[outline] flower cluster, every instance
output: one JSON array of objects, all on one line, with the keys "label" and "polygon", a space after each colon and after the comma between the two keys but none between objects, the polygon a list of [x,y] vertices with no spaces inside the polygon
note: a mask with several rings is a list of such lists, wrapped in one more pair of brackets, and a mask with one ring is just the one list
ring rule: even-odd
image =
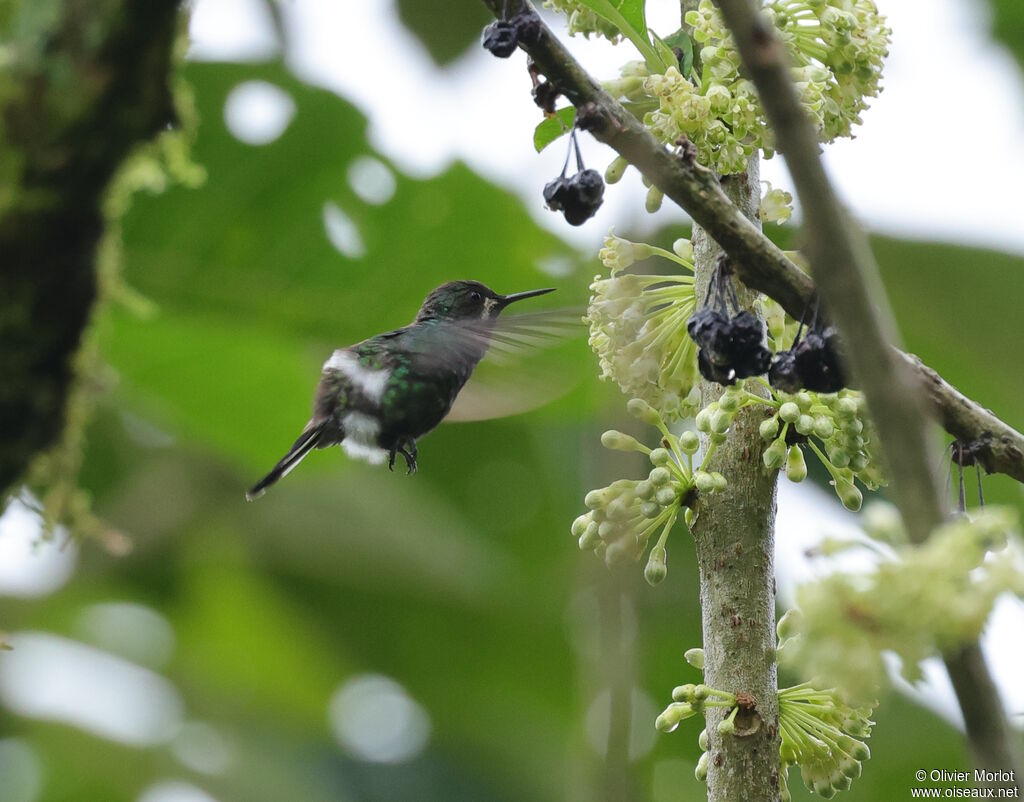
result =
[{"label": "flower cluster", "polygon": [[750,391],[745,382],[729,388],[718,401],[711,403],[696,416],[697,430],[724,437],[739,409],[753,405],[762,405],[768,413],[760,425],[760,435],[768,444],[763,454],[764,465],[771,470],[784,468],[789,479],[797,483],[807,477],[807,469],[802,449],[809,448],[828,470],[838,497],[847,509],[858,510],[862,502],[862,493],[854,483],[854,477],[871,490],[876,489],[884,482],[873,450],[874,436],[870,423],[865,416],[865,403],[860,393],[848,390],[829,394],[802,391],[792,395],[775,390],[761,379],[753,379],[762,387],[768,387],[772,396],[765,398]]},{"label": "flower cluster", "polygon": [[[715,492],[728,486],[723,474],[706,472],[694,467],[693,457],[700,447],[698,436],[690,430],[677,436],[670,431],[661,415],[645,401],[634,397],[626,406],[634,417],[659,429],[661,446],[652,449],[627,434],[614,430],[606,431],[601,438],[602,444],[609,449],[645,453],[653,467],[643,480],[621,479],[606,487],[590,491],[585,498],[585,505],[591,510],[574,520],[571,529],[582,550],[594,550],[610,567],[640,560],[653,534],[660,529],[660,535],[650,554],[644,573],[648,582],[654,586],[666,576],[666,540],[681,511],[694,503],[697,492]],[[714,442],[707,453],[712,453]]]},{"label": "flower cluster", "polygon": [[593,33],[604,37],[615,43],[620,39],[620,32],[615,26],[598,15],[579,0],[545,0],[544,6],[555,10],[565,15],[568,21],[568,30],[571,35],[582,34],[586,39]]},{"label": "flower cluster", "polygon": [[761,182],[765,187],[765,191],[761,198],[758,211],[758,216],[762,222],[784,223],[791,218],[793,210],[792,208],[793,198],[790,193],[778,188],[774,188],[767,180]]},{"label": "flower cluster", "polygon": [[[743,171],[751,155],[760,147],[770,157],[775,145],[753,83],[740,75],[741,61],[731,36],[711,0],[700,0],[698,7],[687,12],[685,20],[699,49],[700,74],[684,75],[673,65],[662,74],[646,74],[642,64],[632,62],[624,67],[622,78],[605,87],[635,104],[648,127],[665,143],[675,143],[683,134],[697,147],[697,160],[723,174]],[[840,136],[848,136],[867,106],[866,99],[879,93],[882,61],[887,54],[890,32],[872,0],[768,0],[764,11],[788,47],[793,64],[792,75],[803,105],[815,123],[821,141],[829,142]],[[647,110],[652,101],[658,105]]]},{"label": "flower cluster", "polygon": [[[870,751],[864,741],[869,737],[873,723],[870,719],[875,703],[855,708],[846,703],[836,689],[819,689],[809,682],[778,690],[780,753],[780,797],[785,802],[791,799],[787,781],[789,768],[798,764],[807,789],[829,799],[839,790],[849,790],[853,780],[860,776],[863,762],[870,757]],[[682,721],[715,707],[729,709],[729,714],[717,725],[717,733],[725,737],[739,732],[737,718],[744,706],[744,700],[735,694],[702,684],[687,684],[673,688],[672,701],[656,719],[655,728],[666,733],[674,731]],[[708,731],[704,728],[697,739],[702,752],[695,771],[697,780],[706,781],[708,769]],[[702,649],[689,649],[685,656],[688,663],[703,671],[704,655]],[[786,642],[782,633],[790,622],[785,615],[779,623],[780,648]]]},{"label": "flower cluster", "polygon": [[780,747],[780,799],[789,802],[788,769],[794,765],[799,765],[804,784],[811,791],[827,799],[840,790],[849,790],[853,780],[861,775],[862,763],[870,757],[870,751],[862,739],[869,738],[873,722],[869,719],[875,704],[854,708],[844,702],[836,689],[818,690],[809,682],[778,692]]},{"label": "flower cluster", "polygon": [[[903,676],[912,681],[920,676],[919,662],[936,653],[944,653],[978,637],[998,596],[1007,591],[1024,597],[1024,578],[1016,568],[1022,556],[1019,537],[1009,535],[1015,530],[1016,516],[1010,509],[986,508],[970,518],[964,515],[937,528],[923,545],[899,545],[893,550],[876,549],[880,558],[875,568],[866,574],[836,574],[798,588],[797,601],[802,620],[797,626],[800,632],[785,649],[785,658],[855,694],[872,694],[885,675],[881,651],[894,651],[901,660]],[[875,511],[865,517],[869,535],[896,544],[906,540],[894,514]]]},{"label": "flower cluster", "polygon": [[[694,310],[692,247],[688,240],[677,240],[671,252],[645,244],[629,242],[609,233],[598,256],[611,273],[607,279],[597,275],[590,286],[591,296],[585,321],[589,324],[591,347],[599,358],[602,378],[614,380],[626,394],[645,400],[671,421],[686,414],[686,400],[694,386],[697,372],[696,347],[686,333],[686,324]],[[621,273],[636,261],[654,255],[662,256],[688,271],[689,275],[650,275]]]}]

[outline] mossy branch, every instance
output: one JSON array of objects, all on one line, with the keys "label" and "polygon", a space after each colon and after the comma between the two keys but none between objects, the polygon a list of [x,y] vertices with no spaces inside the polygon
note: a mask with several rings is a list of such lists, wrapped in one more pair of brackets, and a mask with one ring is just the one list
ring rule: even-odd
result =
[{"label": "mossy branch", "polygon": [[96,254],[104,229],[102,203],[105,189],[117,168],[136,146],[175,122],[171,90],[172,51],[177,32],[179,0],[152,0],[142,3],[125,0],[26,0],[22,16],[16,5],[4,45],[10,64],[0,82],[0,163],[5,186],[0,195],[0,343],[0,497],[14,488],[33,458],[59,440],[64,427],[66,403],[74,377],[73,363],[97,295]]}]

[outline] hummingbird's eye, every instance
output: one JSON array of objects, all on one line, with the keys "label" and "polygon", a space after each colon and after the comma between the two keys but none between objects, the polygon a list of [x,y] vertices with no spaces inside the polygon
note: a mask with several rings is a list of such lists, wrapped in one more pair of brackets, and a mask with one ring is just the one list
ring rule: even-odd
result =
[{"label": "hummingbird's eye", "polygon": [[469,295],[470,300],[474,303],[478,303],[482,301],[482,296],[480,292],[476,291],[472,291]]}]

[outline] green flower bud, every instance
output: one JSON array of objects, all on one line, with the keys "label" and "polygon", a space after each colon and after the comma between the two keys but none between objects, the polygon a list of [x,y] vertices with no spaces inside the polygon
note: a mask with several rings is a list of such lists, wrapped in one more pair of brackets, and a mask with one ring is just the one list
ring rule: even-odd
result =
[{"label": "green flower bud", "polygon": [[759,427],[759,431],[761,438],[767,441],[771,441],[777,436],[779,429],[779,420],[777,416],[773,415],[762,422]]},{"label": "green flower bud", "polygon": [[792,445],[788,452],[786,464],[786,474],[788,479],[794,482],[801,482],[807,477],[807,467],[802,450],[798,445]]},{"label": "green flower bud", "polygon": [[710,694],[710,690],[707,685],[701,684],[694,685],[693,698],[696,701],[702,701],[708,698]]},{"label": "green flower bud", "polygon": [[670,473],[665,467],[656,467],[649,473],[648,480],[655,488],[659,488],[668,483],[671,477]]},{"label": "green flower bud", "polygon": [[659,731],[667,733],[674,731],[680,722],[695,714],[689,704],[677,702],[668,706],[657,718],[655,722],[655,726]]},{"label": "green flower bud", "polygon": [[651,519],[656,517],[661,512],[662,506],[657,500],[650,500],[643,502],[640,508],[641,514],[646,518]]},{"label": "green flower bud", "polygon": [[733,419],[733,415],[723,409],[720,409],[711,416],[711,428],[713,432],[723,434],[728,431]]},{"label": "green flower bud", "polygon": [[702,671],[704,666],[704,650],[700,648],[691,648],[685,652],[684,657],[689,664],[695,668]]},{"label": "green flower bud", "polygon": [[593,510],[603,507],[608,503],[612,496],[611,488],[600,488],[588,492],[584,500],[585,506]]},{"label": "green flower bud", "polygon": [[713,491],[718,492],[725,490],[728,486],[728,481],[724,475],[718,472],[714,472],[711,474],[713,482]]},{"label": "green flower bud", "polygon": [[713,478],[710,473],[698,469],[693,475],[694,485],[700,492],[707,493],[713,492],[715,488],[715,483]]},{"label": "green flower bud", "polygon": [[741,400],[738,394],[728,391],[726,391],[719,400],[718,403],[720,409],[730,413],[734,413],[739,410],[741,404]]},{"label": "green flower bud", "polygon": [[692,684],[684,684],[686,685],[676,686],[672,692],[672,699],[676,702],[688,702],[692,700],[695,686]]},{"label": "green flower bud", "polygon": [[795,403],[790,401],[782,404],[779,410],[778,417],[787,423],[794,423],[800,416],[800,407]]},{"label": "green flower bud", "polygon": [[863,497],[859,489],[855,486],[851,480],[841,477],[833,482],[837,493],[844,507],[852,511],[858,511],[862,505]]},{"label": "green flower bud", "polygon": [[796,421],[795,426],[797,432],[803,435],[808,436],[814,432],[814,420],[812,416],[805,414],[801,414]]},{"label": "green flower bud", "polygon": [[672,247],[673,252],[682,260],[692,263],[694,258],[693,246],[691,240],[683,238],[679,238],[674,241]]},{"label": "green flower bud", "polygon": [[763,462],[768,470],[776,470],[782,467],[786,458],[787,448],[784,438],[780,437],[771,443],[762,455]]},{"label": "green flower bud", "polygon": [[616,534],[616,525],[611,521],[605,520],[600,523],[598,527],[598,535],[601,540],[608,541]]},{"label": "green flower bud", "polygon": [[642,452],[646,451],[646,447],[633,437],[616,430],[607,430],[601,436],[601,441],[602,445],[611,450],[627,451],[638,451]]},{"label": "green flower bud", "polygon": [[653,497],[655,489],[649,480],[641,480],[636,484],[635,491],[637,497],[643,500],[649,500]]},{"label": "green flower bud", "polygon": [[701,754],[695,769],[695,778],[699,781],[706,782],[708,770],[708,754],[706,751]]},{"label": "green flower bud", "polygon": [[648,403],[642,399],[634,398],[627,401],[627,411],[635,418],[647,424],[657,426],[661,419],[659,413]]},{"label": "green flower bud", "polygon": [[610,185],[618,182],[622,177],[629,164],[628,160],[620,156],[614,159],[608,166],[604,175],[606,183]]},{"label": "green flower bud", "polygon": [[588,527],[578,539],[579,550],[586,551],[594,549],[601,540],[598,534],[598,527],[595,523],[592,527]]},{"label": "green flower bud", "polygon": [[854,399],[848,397],[844,398],[840,398],[836,405],[837,412],[841,418],[848,419],[852,418],[857,415],[858,405]]},{"label": "green flower bud", "polygon": [[822,440],[826,440],[834,435],[835,428],[830,418],[822,415],[814,417],[814,423],[813,430],[815,435]]},{"label": "green flower bud", "polygon": [[701,432],[707,433],[711,431],[711,415],[707,408],[706,408],[699,411],[695,417],[695,425],[697,430]]},{"label": "green flower bud", "polygon": [[849,434],[859,434],[863,431],[864,425],[862,421],[858,418],[854,418],[851,420],[845,421],[842,426],[843,430]]},{"label": "green flower bud", "polygon": [[732,735],[735,731],[734,717],[730,716],[720,722],[717,728],[718,735]]},{"label": "green flower bud", "polygon": [[709,435],[709,442],[713,444],[719,444],[724,443],[727,439],[727,434],[715,432],[711,432]]},{"label": "green flower bud", "polygon": [[588,525],[593,521],[589,514],[585,514],[577,517],[573,522],[571,528],[571,532],[574,537],[580,537],[586,529]]},{"label": "green flower bud", "polygon": [[652,213],[657,212],[660,208],[662,204],[664,195],[662,191],[655,186],[651,186],[647,193],[645,201],[645,208],[647,212]]},{"label": "green flower bud", "polygon": [[809,393],[805,391],[802,391],[796,394],[795,400],[801,411],[801,412],[805,412],[810,409],[810,408],[814,402],[813,396]]},{"label": "green flower bud", "polygon": [[699,448],[699,437],[694,431],[687,431],[683,432],[679,439],[681,450],[685,453],[693,455]]},{"label": "green flower bud", "polygon": [[708,748],[708,737],[706,729],[703,729],[700,734],[698,740],[699,747],[702,751],[706,752]]},{"label": "green flower bud", "polygon": [[692,528],[695,518],[695,514],[694,510],[690,507],[686,507],[684,510],[684,522],[687,528]]},{"label": "green flower bud", "polygon": [[664,448],[657,448],[652,450],[649,456],[652,463],[656,466],[666,466],[671,460],[671,456],[668,450]]},{"label": "green flower bud", "polygon": [[634,556],[626,542],[618,540],[606,545],[607,547],[604,558],[605,563],[610,567],[622,566],[630,562]]},{"label": "green flower bud", "polygon": [[658,489],[655,495],[655,499],[658,504],[663,507],[668,507],[675,503],[678,497],[677,490],[674,485],[667,485]]},{"label": "green flower bud", "polygon": [[651,551],[644,572],[644,576],[649,585],[654,586],[660,583],[665,577],[667,573],[666,558],[667,557],[665,548],[656,545]]}]

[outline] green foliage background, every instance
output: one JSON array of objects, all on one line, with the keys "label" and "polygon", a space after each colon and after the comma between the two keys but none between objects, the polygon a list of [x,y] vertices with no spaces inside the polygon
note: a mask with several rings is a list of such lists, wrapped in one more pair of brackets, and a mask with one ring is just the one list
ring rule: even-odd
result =
[{"label": "green foliage background", "polygon": [[[536,264],[555,255],[577,261],[550,305],[581,305],[596,264],[535,225],[517,199],[458,164],[428,181],[398,175],[397,194],[384,206],[366,206],[350,190],[345,171],[357,155],[370,154],[364,117],[341,98],[299,83],[278,65],[191,64],[187,69],[202,123],[193,156],[210,174],[204,187],[138,198],[124,224],[124,278],[159,307],[150,320],[113,308],[100,319],[102,351],[121,379],[90,429],[83,481],[102,516],[134,539],[134,551],[118,560],[87,544],[70,585],[46,600],[3,601],[2,620],[9,630],[44,630],[77,638],[76,617],[88,603],[113,600],[147,604],[169,620],[177,639],[172,659],[161,671],[183,695],[187,718],[209,722],[229,741],[235,757],[225,774],[192,774],[165,748],[124,748],[71,727],[3,714],[0,735],[24,737],[44,759],[43,801],[126,802],[166,776],[195,782],[223,802],[302,800],[579,800],[600,798],[609,780],[585,734],[586,712],[613,674],[663,704],[674,684],[695,679],[681,653],[699,642],[696,572],[684,536],[672,538],[669,579],[655,590],[645,586],[639,569],[614,578],[589,555],[579,555],[567,531],[585,490],[630,471],[629,456],[603,453],[596,439],[609,424],[627,428],[615,389],[597,383],[595,363],[580,339],[551,357],[574,390],[543,410],[495,421],[444,425],[421,444],[421,473],[408,478],[321,451],[258,504],[246,505],[242,491],[281,455],[303,424],[320,365],[332,348],[409,321],[426,291],[445,280],[471,276],[506,292],[550,284]],[[1006,324],[1018,316],[1024,261],[993,252],[876,238],[875,247],[907,344],[948,378],[1019,428],[1024,427],[1021,329]],[[345,678],[368,671],[397,678],[431,715],[429,748],[411,763],[395,766],[360,763],[340,751],[328,727],[327,702]],[[892,695],[878,711],[871,760],[847,800],[903,799],[917,768],[968,768],[969,761],[958,734],[934,716]],[[222,109],[230,88],[251,78],[269,81],[290,93],[298,112],[283,136],[266,148],[243,145],[225,130]],[[699,726],[682,726],[628,768],[636,799],[701,799],[704,791],[692,778]],[[485,18],[473,2],[472,24],[442,27],[413,0],[401,0],[400,13],[441,63],[462,52]],[[364,259],[348,261],[330,246],[321,221],[324,201],[334,201],[357,224],[367,247]],[[1018,486],[997,477],[985,481],[989,498],[1023,506]],[[997,30],[1011,36],[1016,4],[997,2]],[[139,419],[172,437],[139,439]],[[606,611],[617,603],[625,610],[620,632]],[[619,637],[628,642],[632,660],[616,660]],[[460,20],[460,2],[444,20]]]}]

